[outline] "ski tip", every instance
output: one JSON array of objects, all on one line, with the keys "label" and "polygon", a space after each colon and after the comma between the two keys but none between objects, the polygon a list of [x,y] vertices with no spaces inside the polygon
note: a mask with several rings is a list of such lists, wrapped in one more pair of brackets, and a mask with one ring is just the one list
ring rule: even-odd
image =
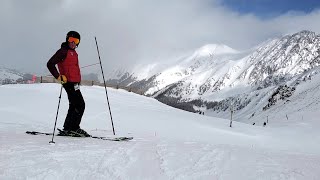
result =
[{"label": "ski tip", "polygon": [[34,131],[26,131],[27,135],[28,134],[36,135],[37,133]]}]

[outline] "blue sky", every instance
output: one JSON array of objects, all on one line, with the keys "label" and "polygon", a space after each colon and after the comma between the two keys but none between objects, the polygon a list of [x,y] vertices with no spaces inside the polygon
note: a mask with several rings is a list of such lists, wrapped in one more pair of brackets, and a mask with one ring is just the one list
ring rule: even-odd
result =
[{"label": "blue sky", "polygon": [[220,0],[221,4],[226,7],[230,9],[239,13],[244,14],[250,13],[262,18],[269,18],[273,17],[278,16],[285,13],[294,11],[296,12],[309,13],[314,10],[320,8],[320,0]]}]

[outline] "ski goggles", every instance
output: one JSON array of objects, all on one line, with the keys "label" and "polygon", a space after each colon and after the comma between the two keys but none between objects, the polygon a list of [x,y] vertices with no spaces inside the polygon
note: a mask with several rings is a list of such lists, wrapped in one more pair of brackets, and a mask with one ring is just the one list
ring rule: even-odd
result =
[{"label": "ski goggles", "polygon": [[80,41],[78,38],[70,37],[68,38],[68,42],[71,42],[69,43],[73,42],[78,45]]}]

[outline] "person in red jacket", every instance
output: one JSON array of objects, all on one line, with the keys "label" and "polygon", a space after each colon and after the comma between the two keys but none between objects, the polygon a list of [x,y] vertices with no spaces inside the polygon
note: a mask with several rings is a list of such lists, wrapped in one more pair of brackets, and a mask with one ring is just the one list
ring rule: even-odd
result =
[{"label": "person in red jacket", "polygon": [[[61,43],[61,48],[51,57],[47,63],[47,66],[51,74],[60,82],[61,82],[68,96],[69,103],[69,107],[67,115],[64,123],[64,127],[63,132],[60,132],[60,135],[75,136],[87,137],[90,136],[87,132],[80,128],[81,121],[85,108],[85,103],[82,95],[80,89],[81,76],[79,64],[78,59],[78,55],[75,49],[77,48],[80,42],[80,34],[75,31],[68,32],[66,38],[66,42]],[[56,65],[58,66],[59,71],[57,70]]]}]

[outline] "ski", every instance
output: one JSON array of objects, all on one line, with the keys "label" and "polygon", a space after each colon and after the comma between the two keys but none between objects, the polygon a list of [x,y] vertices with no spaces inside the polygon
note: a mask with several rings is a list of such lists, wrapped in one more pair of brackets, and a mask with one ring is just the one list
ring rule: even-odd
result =
[{"label": "ski", "polygon": [[[91,136],[87,137],[88,138],[98,139],[112,141],[128,141],[133,139],[133,137],[112,137],[96,136]],[[26,131],[27,134],[34,135],[54,135],[51,133],[41,132],[35,131]],[[65,137],[74,137],[72,136],[64,136]],[[79,138],[86,138],[86,137],[76,137]],[[57,136],[62,136],[62,135],[57,134]]]},{"label": "ski", "polygon": [[33,131],[26,131],[27,134],[36,135],[52,135],[52,133],[48,133]]},{"label": "ski", "polygon": [[113,141],[128,141],[133,139],[133,137],[105,137],[91,136],[91,138],[98,139],[106,140]]}]

